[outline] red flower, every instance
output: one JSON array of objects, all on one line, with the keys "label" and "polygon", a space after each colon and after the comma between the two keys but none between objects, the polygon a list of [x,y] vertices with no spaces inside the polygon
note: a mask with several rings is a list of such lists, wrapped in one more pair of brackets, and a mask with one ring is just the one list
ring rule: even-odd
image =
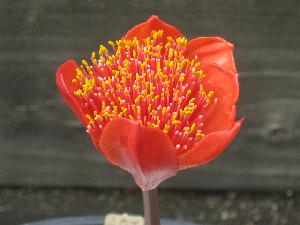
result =
[{"label": "red flower", "polygon": [[109,162],[131,173],[142,190],[149,190],[154,188],[162,181],[176,174],[178,170],[205,164],[220,154],[231,141],[240,128],[243,120],[235,121],[236,111],[236,103],[238,99],[239,91],[238,77],[233,56],[233,45],[219,37],[199,37],[188,42],[181,32],[172,26],[165,23],[155,16],[151,16],[147,21],[132,28],[122,39],[115,42],[110,42],[113,54],[109,54],[109,50],[100,44],[98,60],[95,52],[92,53],[90,66],[84,59],[79,67],[74,60],[70,60],[61,65],[57,72],[56,77],[57,86],[68,104],[87,129],[92,141]]}]

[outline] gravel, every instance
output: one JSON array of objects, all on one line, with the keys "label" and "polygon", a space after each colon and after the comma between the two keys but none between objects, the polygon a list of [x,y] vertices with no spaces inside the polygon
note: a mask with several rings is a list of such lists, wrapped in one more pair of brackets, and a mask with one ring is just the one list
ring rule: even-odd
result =
[{"label": "gravel", "polygon": [[[282,192],[208,192],[189,190],[160,190],[160,199],[161,215],[164,217],[175,218],[202,223],[208,225],[296,225],[300,224],[300,195],[290,190]],[[2,187],[0,190],[0,225],[17,225],[26,222],[43,219],[67,216],[92,215],[102,215],[110,212],[140,214],[142,213],[142,204],[141,193],[135,189],[112,189],[44,188],[6,188]]]}]

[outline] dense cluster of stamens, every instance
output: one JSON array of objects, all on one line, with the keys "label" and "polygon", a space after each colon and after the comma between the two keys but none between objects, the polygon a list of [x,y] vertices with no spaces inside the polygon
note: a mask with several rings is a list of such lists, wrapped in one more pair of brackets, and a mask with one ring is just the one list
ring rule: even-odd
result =
[{"label": "dense cluster of stamens", "polygon": [[112,48],[114,54],[109,54],[109,50],[101,44],[99,50],[99,58],[96,58],[96,53],[92,52],[91,59],[92,63],[90,66],[84,59],[81,66],[76,69],[77,73],[72,82],[79,82],[81,88],[73,93],[82,101],[89,124],[86,130],[91,133],[100,133],[106,124],[115,118],[125,118],[137,121],[142,125],[160,129],[169,136],[177,150],[184,151],[189,149],[205,135],[201,130],[202,124],[202,109],[210,103],[213,91],[205,91],[201,84],[205,76],[196,57],[191,60],[185,58],[184,53],[187,42],[185,37],[174,39],[168,36],[166,43],[162,44],[163,30],[152,31],[151,35],[142,41],[136,39],[130,40],[123,39],[115,42],[109,41],[108,43]]}]

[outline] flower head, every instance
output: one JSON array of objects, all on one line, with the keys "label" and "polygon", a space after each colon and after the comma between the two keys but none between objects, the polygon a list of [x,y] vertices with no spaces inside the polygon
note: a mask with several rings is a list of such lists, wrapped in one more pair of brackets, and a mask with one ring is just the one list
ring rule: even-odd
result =
[{"label": "flower head", "polygon": [[74,60],[70,60],[59,67],[56,77],[58,87],[68,104],[85,126],[95,145],[110,162],[126,170],[132,174],[137,184],[144,190],[149,190],[154,188],[162,181],[176,174],[177,170],[204,164],[216,157],[230,142],[240,128],[242,121],[235,122],[236,107],[239,91],[237,76],[232,51],[233,45],[218,37],[206,38],[197,38],[189,41],[175,28],[152,16],[145,22],[131,29],[122,39],[115,41],[109,41],[110,50],[101,44],[98,53],[92,52],[89,63],[84,59],[79,66]]}]

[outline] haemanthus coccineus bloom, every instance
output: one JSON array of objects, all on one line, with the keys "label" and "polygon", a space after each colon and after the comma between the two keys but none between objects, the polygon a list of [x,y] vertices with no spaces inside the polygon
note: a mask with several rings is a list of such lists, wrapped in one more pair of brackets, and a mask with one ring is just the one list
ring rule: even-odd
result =
[{"label": "haemanthus coccineus bloom", "polygon": [[73,60],[69,60],[60,66],[56,75],[57,86],[66,101],[73,111],[82,122],[96,147],[108,161],[131,173],[139,187],[144,191],[154,189],[164,180],[176,174],[178,170],[205,164],[220,154],[231,141],[240,128],[242,121],[235,121],[236,113],[236,104],[239,94],[239,88],[238,77],[233,56],[233,45],[220,37],[199,37],[188,41],[178,29],[165,23],[155,16],[151,16],[148,20],[132,28],[118,41],[108,43],[111,47],[111,55],[106,47],[100,44],[99,53],[92,52],[90,64],[83,59],[80,66]]}]

